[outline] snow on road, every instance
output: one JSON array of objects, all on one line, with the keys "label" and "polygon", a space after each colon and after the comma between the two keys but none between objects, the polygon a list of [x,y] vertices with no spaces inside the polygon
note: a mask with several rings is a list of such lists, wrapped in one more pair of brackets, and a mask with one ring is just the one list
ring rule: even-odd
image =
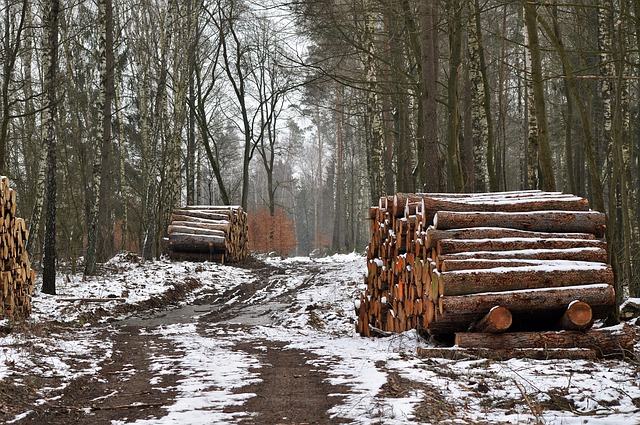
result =
[{"label": "snow on road", "polygon": [[[181,375],[175,388],[178,397],[161,418],[138,420],[138,424],[235,424],[252,413],[225,413],[225,406],[242,404],[255,395],[242,389],[259,378],[260,361],[257,357],[234,348],[236,344],[267,339],[284,343],[287,348],[313,353],[312,366],[327,373],[332,384],[344,384],[350,389],[330,412],[331,416],[349,419],[358,424],[452,423],[572,424],[640,424],[640,367],[633,361],[510,360],[506,361],[421,359],[415,356],[417,344],[426,345],[414,331],[382,339],[363,338],[355,334],[353,301],[362,289],[361,284],[366,262],[362,255],[350,254],[318,259],[301,258],[264,260],[273,268],[268,277],[259,275],[252,269],[217,264],[158,261],[144,263],[129,257],[117,257],[108,264],[106,275],[85,281],[77,275],[61,275],[57,287],[63,295],[49,296],[36,292],[33,299],[34,311],[29,323],[51,320],[62,322],[59,333],[46,335],[13,331],[0,338],[0,378],[36,373],[57,378],[65,385],[83,374],[93,374],[99,362],[110,356],[110,341],[95,337],[94,324],[72,329],[86,313],[104,310],[101,321],[117,327],[118,322],[109,312],[126,303],[134,304],[161,294],[188,278],[202,283],[164,319],[172,323],[152,322],[140,331],[170,341],[185,354],[177,357],[150,354],[153,373],[152,385],[163,389],[163,374],[172,373]],[[237,309],[221,323],[208,322],[199,328],[209,315],[225,306]],[[101,303],[58,301],[62,298],[121,297],[125,299]],[[269,280],[252,293],[233,292],[261,279]],[[34,346],[48,353],[46,358],[34,358]],[[40,390],[43,403],[53,392],[53,387]]]}]

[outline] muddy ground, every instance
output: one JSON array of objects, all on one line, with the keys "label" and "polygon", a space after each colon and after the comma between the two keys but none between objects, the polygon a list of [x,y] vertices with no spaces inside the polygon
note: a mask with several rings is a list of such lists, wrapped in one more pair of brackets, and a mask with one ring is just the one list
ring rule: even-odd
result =
[{"label": "muddy ground", "polygon": [[[199,317],[197,325],[198,332],[214,327],[250,327],[256,324],[268,323],[271,309],[289,304],[295,289],[276,291],[278,296],[247,304],[247,300],[270,284],[269,279],[277,270],[263,262],[253,259],[241,264],[263,278],[222,293],[202,293],[194,305],[177,307],[178,303],[192,290],[199,286],[199,282],[187,278],[163,296],[153,298],[134,306],[124,305],[111,312],[103,311],[87,315],[78,322],[95,322],[92,328],[96,339],[112,341],[112,355],[97,364],[96,374],[78,377],[63,389],[56,391],[62,384],[54,378],[42,377],[24,371],[0,382],[0,421],[18,424],[103,424],[134,422],[139,419],[153,420],[166,414],[166,408],[174,403],[176,395],[173,390],[177,381],[183,378],[179,373],[163,374],[163,385],[151,384],[156,371],[150,370],[150,358],[161,356],[177,358],[184,354],[165,340],[140,330],[166,325],[177,321],[190,322],[195,311],[208,313]],[[333,395],[347,392],[349,388],[330,385],[324,372],[312,368],[307,361],[314,355],[298,350],[284,349],[283,344],[266,339],[258,341],[262,349],[258,351],[252,343],[238,344],[234,349],[258,356],[263,366],[254,370],[262,381],[235,391],[257,394],[242,405],[229,407],[228,412],[243,412],[242,424],[328,424],[349,423],[343,418],[330,418],[326,412],[339,401],[341,397]],[[22,332],[33,335],[57,335],[61,338],[74,339],[74,333],[86,328],[47,322],[20,329],[16,327],[4,332]],[[127,318],[99,325],[97,321],[108,314],[130,314]],[[34,357],[44,355],[35,344],[31,349]],[[306,269],[305,273],[313,275],[314,271]],[[46,399],[41,399],[44,391],[47,395]],[[77,368],[83,368],[79,361]]]}]

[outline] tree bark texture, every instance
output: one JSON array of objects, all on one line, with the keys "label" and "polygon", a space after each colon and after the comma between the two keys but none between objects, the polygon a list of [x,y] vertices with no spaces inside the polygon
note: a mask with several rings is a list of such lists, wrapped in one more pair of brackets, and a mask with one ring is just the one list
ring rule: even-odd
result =
[{"label": "tree bark texture", "polygon": [[456,345],[461,347],[498,349],[529,348],[587,348],[594,349],[599,356],[622,355],[633,348],[634,340],[632,329],[627,325],[612,329],[592,330],[585,332],[572,331],[560,332],[524,332],[503,334],[473,333],[456,333]]},{"label": "tree bark texture", "polygon": [[434,227],[439,230],[475,227],[502,227],[514,229],[541,232],[576,233],[591,233],[599,237],[604,236],[606,228],[606,217],[603,213],[592,211],[538,211],[518,213],[486,212],[459,212],[439,211],[434,219]]},{"label": "tree bark texture", "polygon": [[52,0],[46,10],[47,15],[44,20],[46,23],[47,31],[45,47],[46,67],[45,81],[47,106],[45,116],[46,127],[45,146],[47,150],[47,173],[46,196],[45,225],[45,241],[43,261],[43,277],[42,292],[49,294],[56,294],[56,239],[57,233],[56,229],[57,209],[57,152],[56,125],[57,97],[58,41],[60,4],[58,0]]}]

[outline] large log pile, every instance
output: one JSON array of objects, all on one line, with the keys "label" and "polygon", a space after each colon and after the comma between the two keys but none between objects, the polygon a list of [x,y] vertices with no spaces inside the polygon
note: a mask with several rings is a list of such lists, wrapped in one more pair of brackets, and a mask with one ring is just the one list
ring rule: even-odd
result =
[{"label": "large log pile", "polygon": [[0,317],[7,318],[24,318],[30,315],[31,309],[31,295],[33,288],[35,274],[31,267],[26,247],[28,232],[26,228],[25,221],[21,218],[16,217],[16,192],[10,188],[8,178],[3,176],[0,180],[0,258],[1,262],[0,279]]},{"label": "large log pile", "polygon": [[[378,206],[370,208],[371,236],[367,252],[366,289],[356,304],[358,316],[356,330],[364,336],[375,332],[400,332],[415,328],[425,330],[431,334],[448,334],[474,332],[499,333],[507,331],[546,331],[563,330],[582,331],[590,328],[594,320],[607,317],[615,304],[612,269],[607,263],[607,246],[601,239],[605,231],[605,214],[589,210],[588,200],[568,194],[535,191],[520,191],[482,194],[401,194],[381,198]],[[475,348],[483,347],[474,339]]]},{"label": "large log pile", "polygon": [[246,212],[240,206],[187,206],[174,210],[167,230],[168,236],[167,246],[170,258],[177,260],[198,261],[237,262],[243,260],[248,255],[248,228]]}]

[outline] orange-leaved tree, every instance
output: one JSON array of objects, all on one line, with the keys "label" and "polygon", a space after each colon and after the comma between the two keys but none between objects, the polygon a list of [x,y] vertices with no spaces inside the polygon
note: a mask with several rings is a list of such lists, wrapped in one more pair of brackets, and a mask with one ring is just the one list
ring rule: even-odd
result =
[{"label": "orange-leaved tree", "polygon": [[268,208],[263,208],[248,214],[249,222],[249,248],[256,252],[265,253],[274,252],[282,256],[290,255],[296,246],[295,223],[289,219],[286,211],[282,209],[276,209],[274,215],[270,215]]}]

